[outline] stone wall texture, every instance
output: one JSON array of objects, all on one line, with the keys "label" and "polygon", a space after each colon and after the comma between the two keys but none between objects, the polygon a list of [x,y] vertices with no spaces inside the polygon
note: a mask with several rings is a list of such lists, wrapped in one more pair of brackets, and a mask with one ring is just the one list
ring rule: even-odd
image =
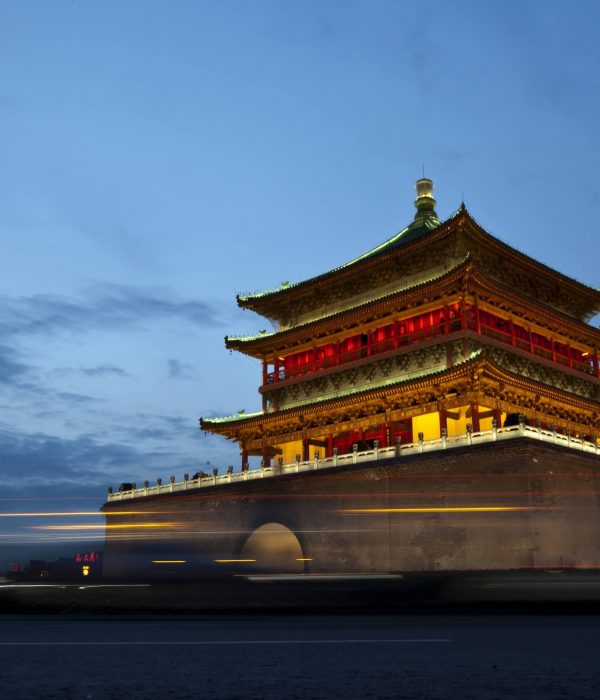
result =
[{"label": "stone wall texture", "polygon": [[[104,510],[108,527],[105,549],[105,575],[110,577],[191,576],[208,572],[385,573],[426,571],[505,570],[535,568],[600,568],[600,457],[523,438],[504,443],[488,444],[339,468],[255,480],[224,486],[105,504]],[[251,561],[226,561],[248,558],[244,547],[254,532]],[[293,539],[299,546],[287,546]],[[151,527],[128,527],[147,524]]]}]

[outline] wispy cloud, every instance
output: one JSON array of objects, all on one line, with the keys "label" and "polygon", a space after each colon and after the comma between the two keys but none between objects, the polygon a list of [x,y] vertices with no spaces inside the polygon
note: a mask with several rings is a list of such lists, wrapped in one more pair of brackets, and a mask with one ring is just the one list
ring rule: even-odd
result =
[{"label": "wispy cloud", "polygon": [[90,377],[104,377],[112,375],[126,377],[130,376],[127,372],[121,368],[110,364],[103,364],[95,367],[83,368],[80,370],[83,375]]},{"label": "wispy cloud", "polygon": [[168,361],[168,375],[170,379],[192,379],[191,370],[193,369],[191,365],[184,363],[180,361],[175,358],[170,358]]},{"label": "wispy cloud", "polygon": [[12,385],[21,381],[29,369],[29,367],[21,361],[20,355],[16,349],[4,344],[0,344],[0,384]]},{"label": "wispy cloud", "polygon": [[[22,491],[30,495],[61,496],[65,489],[83,493],[117,482],[178,474],[198,468],[207,459],[217,464],[224,464],[219,446],[211,443],[201,435],[193,423],[168,416],[145,416],[146,424],[111,435],[110,443],[101,433],[82,435],[72,438],[63,438],[43,433],[27,433],[12,429],[4,424],[0,424],[0,485],[3,490]],[[181,446],[181,436],[196,432],[202,460]]]},{"label": "wispy cloud", "polygon": [[0,332],[4,337],[28,335],[55,335],[65,333],[80,333],[96,330],[141,328],[145,322],[166,318],[178,318],[199,327],[220,325],[218,310],[206,301],[180,299],[168,290],[156,288],[137,288],[120,285],[99,284],[90,288],[79,298],[45,294],[22,297],[0,296]]}]

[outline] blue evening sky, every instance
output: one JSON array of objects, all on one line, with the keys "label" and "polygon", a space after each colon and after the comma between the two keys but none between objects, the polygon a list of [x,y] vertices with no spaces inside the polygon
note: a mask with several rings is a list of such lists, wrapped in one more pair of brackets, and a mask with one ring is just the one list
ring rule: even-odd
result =
[{"label": "blue evening sky", "polygon": [[[259,362],[224,350],[223,337],[268,328],[268,322],[236,307],[235,293],[270,288],[316,275],[357,256],[400,230],[413,218],[414,180],[424,171],[435,180],[439,217],[447,218],[464,199],[471,213],[489,231],[533,257],[589,284],[598,285],[596,229],[600,128],[600,6],[597,2],[512,2],[304,1],[0,0],[0,428],[0,511],[98,508],[109,484],[193,471],[205,465],[240,465],[237,448],[223,439],[198,433],[197,418],[259,409]],[[12,519],[1,526],[6,547],[28,533]]]}]

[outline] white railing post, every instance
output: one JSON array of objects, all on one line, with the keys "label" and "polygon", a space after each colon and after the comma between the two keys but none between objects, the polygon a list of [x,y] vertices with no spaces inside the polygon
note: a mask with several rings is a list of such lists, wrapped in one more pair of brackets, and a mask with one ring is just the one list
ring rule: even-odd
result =
[{"label": "white railing post", "polygon": [[[600,439],[592,434],[588,443],[583,435],[573,435],[572,430],[565,430],[564,436],[558,433],[556,424],[552,424],[551,431],[542,430],[541,423],[537,420],[535,428],[527,426],[521,415],[519,425],[503,430],[498,428],[496,420],[492,419],[492,430],[477,434],[488,440],[497,441],[500,435],[507,439],[524,437],[562,445],[600,456]],[[107,502],[116,502],[169,492],[227,484],[231,484],[236,480],[233,467],[229,466],[226,473],[219,477],[219,469],[214,467],[212,477],[203,472],[190,481],[189,473],[183,474],[183,482],[175,482],[175,477],[171,476],[168,484],[163,484],[161,477],[156,479],[156,485],[151,487],[148,480],[138,489],[136,484],[131,484],[132,488],[114,492],[111,486],[108,490]],[[466,424],[466,434],[453,437],[452,442],[448,438],[447,429],[443,428],[440,432],[441,438],[425,441],[423,432],[418,432],[418,441],[409,444],[406,454],[423,453],[426,442],[429,450],[448,449],[473,444],[473,424]],[[378,439],[373,441],[373,451],[359,452],[359,443],[352,444],[352,456],[348,455],[342,457],[342,464],[353,464],[375,461],[389,456],[402,457],[402,441],[399,435],[395,440],[393,452],[391,446],[380,451]],[[248,468],[242,469],[243,473],[239,480],[277,476],[283,474],[283,458],[279,457],[270,472],[262,460],[260,468],[252,470],[252,477],[248,476]],[[325,458],[323,465],[320,465],[320,451],[315,449],[312,468],[316,470],[340,465],[338,447],[332,447],[331,457]],[[311,470],[311,460],[302,462],[302,455],[297,453],[295,462],[296,472]],[[285,465],[287,471],[293,471],[294,462]]]}]

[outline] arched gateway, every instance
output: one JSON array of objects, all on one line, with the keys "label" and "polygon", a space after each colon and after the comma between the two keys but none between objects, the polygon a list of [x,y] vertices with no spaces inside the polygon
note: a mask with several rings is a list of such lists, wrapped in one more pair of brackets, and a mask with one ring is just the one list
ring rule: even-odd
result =
[{"label": "arched gateway", "polygon": [[305,558],[299,541],[294,532],[284,525],[274,522],[269,522],[259,527],[252,532],[244,544],[241,555],[241,559],[252,560],[253,568],[263,572],[274,573],[303,573],[305,565]]}]

